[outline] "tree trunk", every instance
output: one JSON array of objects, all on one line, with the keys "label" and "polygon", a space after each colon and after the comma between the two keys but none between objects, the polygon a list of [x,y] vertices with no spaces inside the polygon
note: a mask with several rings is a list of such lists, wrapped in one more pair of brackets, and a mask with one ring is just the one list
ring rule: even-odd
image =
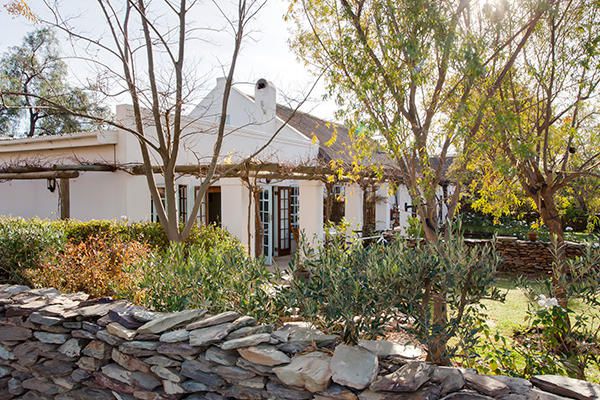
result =
[{"label": "tree trunk", "polygon": [[556,251],[553,269],[552,281],[554,293],[560,305],[565,309],[568,301],[568,296],[564,281],[569,273],[566,261],[566,252],[563,228],[555,201],[555,189],[547,187],[541,190],[537,202],[538,208],[540,215],[550,234],[550,239],[553,246]]},{"label": "tree trunk", "polygon": [[[432,338],[428,344],[428,353],[427,360],[438,365],[449,365],[450,361],[447,350],[447,336],[446,332],[448,321],[446,292],[438,292],[433,289],[431,297],[431,304],[424,304],[423,307],[433,307],[431,331]],[[430,199],[426,205],[420,207],[420,217],[424,233],[425,240],[427,245],[434,245],[438,242],[439,238],[437,219],[437,204],[434,199]]]}]

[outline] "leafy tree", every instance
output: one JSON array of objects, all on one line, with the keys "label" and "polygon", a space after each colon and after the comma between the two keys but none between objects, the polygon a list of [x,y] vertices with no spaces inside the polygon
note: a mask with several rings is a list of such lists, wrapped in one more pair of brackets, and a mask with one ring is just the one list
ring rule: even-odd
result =
[{"label": "leafy tree", "polygon": [[[294,0],[288,16],[295,22],[296,32],[293,44],[299,56],[309,65],[327,69],[327,78],[330,94],[341,107],[346,117],[353,125],[364,127],[371,135],[384,137],[383,149],[395,163],[403,183],[407,186],[427,241],[436,242],[440,233],[438,216],[439,188],[447,181],[446,166],[454,175],[455,189],[447,201],[451,217],[457,205],[461,191],[459,178],[464,171],[473,137],[483,121],[486,101],[493,97],[547,7],[547,1],[526,1],[513,8],[505,1],[494,7],[466,0],[454,1],[419,0]],[[434,325],[440,329],[447,324],[446,293],[442,290],[434,295]],[[444,338],[440,337],[430,354],[434,362],[447,363]],[[459,157],[449,157],[454,152],[458,152]]]},{"label": "leafy tree", "polygon": [[44,28],[28,33],[20,46],[13,47],[0,59],[0,91],[5,92],[13,91],[23,92],[21,96],[3,96],[0,108],[0,129],[12,136],[21,136],[32,137],[38,135],[49,135],[75,132],[92,128],[82,119],[57,110],[51,106],[51,102],[61,104],[81,111],[93,109],[100,114],[107,113],[105,109],[94,104],[88,94],[82,90],[71,86],[67,81],[67,73],[66,64],[61,60],[58,41],[53,31]]},{"label": "leafy tree", "polygon": [[16,16],[22,16],[32,22],[36,21],[36,17],[30,8],[28,2],[24,0],[12,0],[4,3],[4,7],[9,14]]},{"label": "leafy tree", "polygon": [[[587,207],[595,207],[598,201],[585,196],[581,191],[588,190],[589,195],[597,191],[600,163],[600,104],[597,99],[600,80],[600,8],[597,1],[584,0],[553,3],[516,61],[490,105],[483,129],[479,132],[480,156],[472,159],[481,173],[484,185],[480,185],[480,209],[499,215],[508,211],[511,204],[527,199],[533,203],[543,222],[547,227],[558,249],[557,261],[564,266],[558,269],[559,274],[566,275],[564,232],[560,209],[568,209],[568,203],[579,201]],[[554,276],[555,292],[562,306],[566,307],[567,291],[560,283],[561,276]]]},{"label": "leafy tree", "polygon": [[[385,139],[385,150],[396,163],[403,181],[408,187],[428,241],[436,241],[439,232],[437,190],[445,179],[444,170],[451,160],[450,153],[463,150],[481,122],[482,108],[470,100],[475,97],[489,98],[496,91],[523,45],[531,34],[545,8],[545,3],[526,2],[516,11],[507,6],[481,7],[468,1],[390,0],[295,0],[288,15],[295,22],[296,32],[293,44],[299,56],[308,64],[326,68],[330,94],[336,100],[351,123]],[[456,157],[453,170],[460,171],[464,160]],[[449,205],[452,212],[457,203],[460,187]]]}]

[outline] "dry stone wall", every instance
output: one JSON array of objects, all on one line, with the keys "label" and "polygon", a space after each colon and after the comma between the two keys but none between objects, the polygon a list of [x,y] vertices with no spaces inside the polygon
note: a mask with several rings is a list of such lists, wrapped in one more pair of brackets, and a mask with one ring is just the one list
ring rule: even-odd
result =
[{"label": "dry stone wall", "polygon": [[0,399],[117,400],[139,399],[144,400],[175,399],[200,400],[245,399],[330,400],[373,400],[434,399],[461,400],[594,399],[600,396],[600,386],[554,376],[540,376],[530,381],[517,378],[483,376],[467,370],[434,366],[418,360],[422,357],[420,348],[383,341],[362,341],[358,347],[340,344],[337,338],[299,324],[290,324],[277,328],[267,325],[258,325],[254,319],[231,311],[212,316],[199,309],[167,314],[155,313],[122,301],[107,299],[90,299],[84,294],[62,294],[54,289],[33,289],[23,286],[0,285]]},{"label": "dry stone wall", "polygon": [[[507,272],[528,275],[543,275],[551,272],[553,260],[550,244],[542,241],[532,241],[518,240],[510,238],[498,238],[496,242],[496,249],[502,260],[499,270],[502,272]],[[572,258],[582,254],[583,245],[570,242],[566,242],[566,251],[567,257]],[[477,243],[487,242],[485,241],[470,240],[470,242]]]}]

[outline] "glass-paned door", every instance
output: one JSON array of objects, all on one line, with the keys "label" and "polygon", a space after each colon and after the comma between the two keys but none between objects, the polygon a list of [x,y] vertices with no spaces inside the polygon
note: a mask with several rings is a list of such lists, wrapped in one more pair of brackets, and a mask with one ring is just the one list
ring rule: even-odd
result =
[{"label": "glass-paned door", "polygon": [[279,232],[278,255],[280,256],[289,255],[291,250],[291,240],[290,217],[291,209],[290,205],[291,193],[290,187],[279,187],[279,221],[278,219],[279,226]]},{"label": "glass-paned door", "polygon": [[291,246],[294,251],[296,247],[299,240],[299,187],[291,187],[290,194],[290,219],[292,246]]},{"label": "glass-paned door", "polygon": [[259,200],[259,209],[262,233],[263,254],[268,265],[272,264],[273,245],[272,241],[271,214],[271,204],[272,188],[268,187],[261,190]]}]

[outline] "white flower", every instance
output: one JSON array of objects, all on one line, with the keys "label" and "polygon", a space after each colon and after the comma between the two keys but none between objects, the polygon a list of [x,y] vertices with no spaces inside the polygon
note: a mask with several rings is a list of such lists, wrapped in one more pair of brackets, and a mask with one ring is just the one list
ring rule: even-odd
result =
[{"label": "white flower", "polygon": [[541,294],[537,297],[537,302],[541,307],[548,308],[555,307],[559,306],[558,301],[556,298],[547,298],[545,295]]}]

